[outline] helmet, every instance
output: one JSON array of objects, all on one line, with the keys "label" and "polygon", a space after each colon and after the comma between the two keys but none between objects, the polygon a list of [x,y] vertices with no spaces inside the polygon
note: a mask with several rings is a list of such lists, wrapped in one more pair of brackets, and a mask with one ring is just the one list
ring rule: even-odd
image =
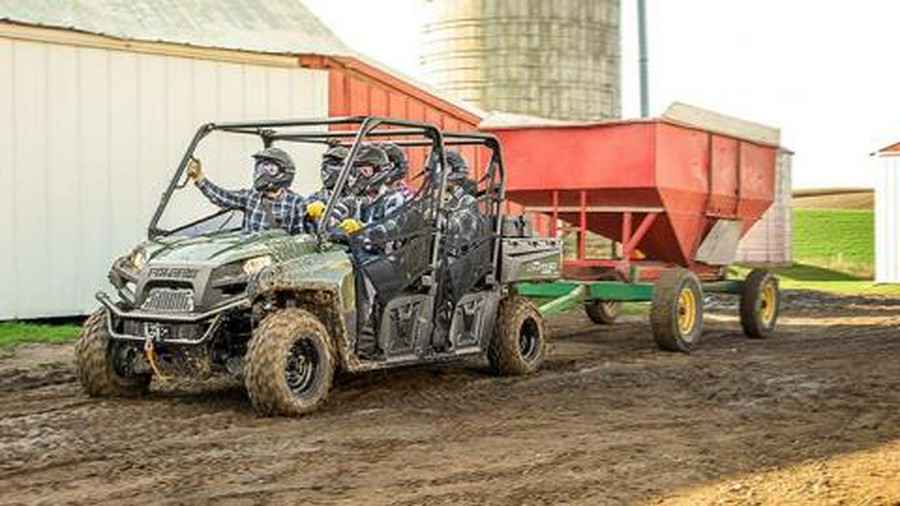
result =
[{"label": "helmet", "polygon": [[338,145],[330,147],[323,155],[320,171],[322,183],[324,188],[329,190],[333,189],[337,181],[349,150],[343,146]]},{"label": "helmet", "polygon": [[393,143],[383,143],[380,147],[384,150],[390,162],[391,166],[386,177],[385,182],[389,184],[402,180],[406,177],[408,170],[408,161],[405,152],[397,145]]},{"label": "helmet", "polygon": [[453,150],[449,150],[445,152],[446,160],[450,170],[448,175],[448,179],[452,180],[467,179],[469,174],[469,169],[467,164],[460,152]]},{"label": "helmet", "polygon": [[[383,183],[388,175],[391,164],[389,159],[383,149],[373,144],[364,144],[359,147],[356,158],[354,159],[353,166],[354,183],[351,189],[352,193],[358,193],[367,188],[373,188]],[[368,167],[368,170],[364,170],[363,167]]]},{"label": "helmet", "polygon": [[256,164],[254,170],[254,188],[259,191],[262,191],[275,188],[288,188],[293,181],[296,170],[294,163],[288,153],[279,148],[273,147],[269,147],[253,155],[256,160]]},{"label": "helmet", "polygon": [[[448,177],[449,181],[459,180],[468,178],[469,169],[465,160],[461,154],[455,150],[444,150],[445,164],[449,170]],[[437,183],[439,175],[437,161],[434,150],[432,151],[426,163],[426,170],[433,183]]]}]

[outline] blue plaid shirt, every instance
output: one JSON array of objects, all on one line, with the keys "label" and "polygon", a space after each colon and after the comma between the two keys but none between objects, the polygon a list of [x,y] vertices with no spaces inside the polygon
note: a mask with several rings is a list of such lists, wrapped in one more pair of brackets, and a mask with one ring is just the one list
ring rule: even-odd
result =
[{"label": "blue plaid shirt", "polygon": [[263,199],[270,201],[271,214],[278,226],[291,234],[302,233],[306,207],[304,198],[297,194],[287,189],[283,191],[275,198],[269,198],[262,192],[253,189],[227,190],[222,188],[206,179],[202,179],[196,183],[201,192],[215,205],[221,208],[239,210],[244,212],[244,216],[242,229],[244,233],[252,233],[266,230],[270,228],[263,205]]}]

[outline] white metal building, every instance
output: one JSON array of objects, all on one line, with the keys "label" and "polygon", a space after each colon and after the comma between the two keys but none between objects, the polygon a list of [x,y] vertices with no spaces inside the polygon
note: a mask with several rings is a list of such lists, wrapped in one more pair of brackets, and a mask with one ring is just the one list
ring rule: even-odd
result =
[{"label": "white metal building", "polygon": [[[196,129],[205,122],[374,114],[429,121],[448,129],[474,129],[483,113],[356,54],[342,43],[297,0],[129,0],[32,0],[0,2],[0,320],[85,314],[97,306],[92,294],[108,286],[105,277],[112,260],[146,237],[146,229],[161,194]],[[250,183],[251,155],[261,147],[252,139],[226,143],[216,133],[205,139],[198,152],[209,177],[228,187],[245,187]],[[319,186],[320,149],[289,147],[299,171],[292,188],[305,194]],[[179,194],[177,210],[196,218],[207,203],[193,188]]]},{"label": "white metal building", "polygon": [[900,283],[900,142],[882,149],[875,153],[878,162],[875,192],[875,281],[879,283]]}]

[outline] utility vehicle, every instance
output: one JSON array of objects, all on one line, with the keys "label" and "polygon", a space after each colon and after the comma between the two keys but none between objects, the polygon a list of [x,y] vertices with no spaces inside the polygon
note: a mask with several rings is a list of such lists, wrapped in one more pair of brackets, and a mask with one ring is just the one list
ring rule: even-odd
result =
[{"label": "utility vehicle", "polygon": [[[146,392],[153,377],[199,377],[222,372],[242,378],[252,405],[262,415],[300,415],[315,410],[325,401],[335,374],[451,360],[485,354],[494,373],[512,375],[529,374],[539,367],[545,354],[545,331],[541,315],[528,298],[514,295],[510,287],[518,281],[553,279],[560,277],[561,241],[532,237],[521,220],[503,215],[505,168],[499,143],[492,134],[444,132],[430,123],[375,117],[348,117],[326,119],[207,124],[199,129],[184,154],[150,222],[147,239],[114,262],[108,275],[115,292],[95,295],[101,306],[86,322],[76,349],[78,372],[83,388],[91,395],[131,396]],[[222,210],[172,226],[160,225],[174,195],[197,191],[187,187],[186,168],[201,143],[214,131],[229,138],[257,139],[260,147],[301,145],[326,147],[340,142],[350,150],[321,220],[306,233],[293,235],[278,229],[252,234],[241,233],[241,212]],[[423,160],[428,152],[434,154],[439,168],[428,176],[412,177],[415,195],[389,218],[389,228],[373,223],[350,235],[336,233],[327,226],[338,199],[347,189],[355,157],[363,143],[392,141]],[[444,152],[449,147],[466,150],[476,160],[487,161],[476,173],[477,193],[466,211],[451,203]],[[454,224],[462,211],[470,212],[465,234]],[[304,173],[319,174],[317,167]]]}]

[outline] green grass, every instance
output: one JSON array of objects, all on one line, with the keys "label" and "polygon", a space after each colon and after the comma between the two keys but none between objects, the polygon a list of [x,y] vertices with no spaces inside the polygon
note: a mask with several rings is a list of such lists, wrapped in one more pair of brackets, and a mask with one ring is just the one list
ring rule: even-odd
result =
[{"label": "green grass", "polygon": [[794,209],[793,214],[794,225],[793,252],[795,262],[794,266],[776,269],[784,289],[811,289],[846,294],[881,295],[900,296],[900,284],[875,284],[872,280],[874,272],[874,212],[869,210],[823,209]]},{"label": "green grass", "polygon": [[[800,289],[815,290],[850,295],[875,295],[900,296],[900,284],[876,284],[870,279],[864,278],[845,272],[804,264],[797,263],[790,267],[777,268],[775,272],[779,278],[781,288],[788,289]],[[749,268],[737,266],[730,269],[730,274],[738,278],[742,278],[749,272]]]},{"label": "green grass", "polygon": [[28,342],[35,342],[50,343],[71,341],[76,339],[81,329],[80,325],[68,323],[62,324],[53,324],[18,322],[0,322],[0,348],[7,348],[19,343]]},{"label": "green grass", "polygon": [[879,295],[900,296],[900,284],[876,284],[871,279],[861,278],[848,273],[804,264],[796,264],[791,267],[777,269],[776,273],[780,278],[782,287],[790,289],[808,289],[832,292],[844,294]]},{"label": "green grass", "polygon": [[793,213],[794,225],[793,253],[795,261],[803,265],[819,267],[829,270],[847,273],[860,278],[871,278],[874,273],[874,212],[868,210],[815,209],[795,209]]}]

